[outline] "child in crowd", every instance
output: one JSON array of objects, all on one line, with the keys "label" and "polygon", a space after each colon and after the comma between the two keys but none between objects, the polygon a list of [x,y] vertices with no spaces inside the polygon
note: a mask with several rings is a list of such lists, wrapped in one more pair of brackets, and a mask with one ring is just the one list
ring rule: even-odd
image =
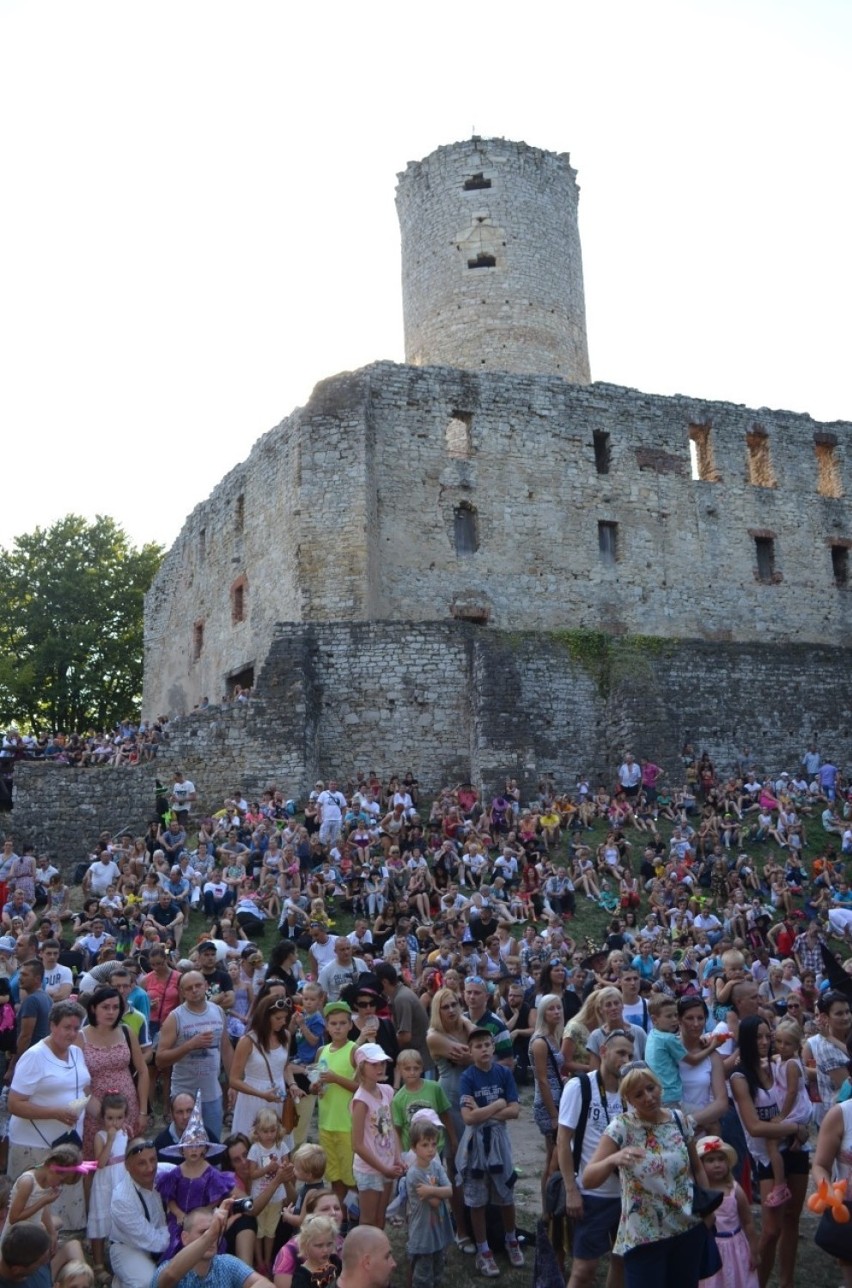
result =
[{"label": "child in crowd", "polygon": [[489,1200],[501,1208],[506,1250],[510,1263],[517,1268],[525,1264],[516,1233],[513,1189],[516,1178],[506,1122],[518,1117],[520,1108],[517,1090],[513,1075],[506,1067],[495,1062],[493,1036],[488,1029],[474,1028],[467,1038],[472,1064],[462,1073],[460,1081],[460,1110],[465,1127],[456,1158],[456,1167],[462,1181],[465,1204],[470,1210],[470,1218],[477,1247],[476,1268],[487,1277],[494,1277],[500,1274],[486,1236],[485,1210]]},{"label": "child in crowd", "polygon": [[[412,1118],[418,1110],[431,1109],[437,1114],[446,1131],[451,1156],[454,1156],[458,1144],[450,1111],[450,1102],[443,1089],[437,1082],[423,1079],[423,1061],[418,1051],[412,1048],[402,1051],[397,1058],[396,1065],[402,1084],[393,1097],[391,1110],[394,1127],[399,1137],[401,1150],[404,1154],[410,1148],[409,1131]],[[443,1149],[445,1141],[442,1133],[439,1138],[439,1152]]]},{"label": "child in crowd", "polygon": [[[305,1217],[316,1215],[328,1216],[333,1220],[337,1230],[335,1252],[339,1257],[344,1239],[339,1232],[343,1219],[343,1211],[341,1203],[334,1191],[327,1189],[311,1191],[307,1196],[304,1206]],[[298,1244],[298,1236],[294,1236],[281,1249],[277,1255],[273,1267],[275,1288],[292,1288],[293,1278],[296,1270],[301,1263]]]},{"label": "child in crowd", "polygon": [[404,1173],[400,1155],[399,1142],[393,1128],[391,1109],[393,1089],[384,1081],[389,1057],[377,1043],[368,1042],[355,1050],[356,1074],[359,1085],[352,1101],[352,1141],[354,1152],[354,1175],[359,1197],[360,1224],[383,1228],[392,1182]]},{"label": "child in crowd", "polygon": [[[286,1133],[278,1111],[270,1106],[259,1111],[255,1117],[251,1135],[252,1143],[248,1156],[252,1199],[256,1200],[264,1189],[270,1176],[275,1175],[289,1155]],[[257,1218],[257,1236],[259,1243],[259,1273],[268,1276],[273,1256],[273,1241],[286,1194],[284,1186],[278,1185]]]},{"label": "child in crowd", "polygon": [[298,998],[289,1025],[290,1038],[295,1040],[295,1048],[290,1065],[296,1084],[304,1094],[298,1105],[298,1119],[293,1135],[293,1147],[295,1151],[305,1142],[315,1106],[317,1102],[316,1088],[309,1078],[309,1071],[316,1069],[317,1054],[323,1042],[325,1031],[325,1023],[321,1009],[325,995],[321,987],[314,982],[304,988]]},{"label": "child in crowd", "polygon": [[93,1153],[99,1167],[93,1177],[89,1203],[87,1234],[92,1246],[95,1273],[98,1278],[105,1276],[104,1247],[110,1231],[112,1198],[117,1185],[124,1175],[123,1163],[128,1141],[127,1120],[129,1109],[127,1097],[111,1092],[104,1095],[101,1104],[101,1128],[95,1135]]},{"label": "child in crowd", "polygon": [[67,1261],[84,1261],[83,1249],[78,1239],[69,1240],[56,1250],[60,1234],[49,1208],[58,1197],[61,1186],[78,1184],[81,1179],[80,1167],[82,1156],[80,1149],[72,1144],[63,1144],[51,1148],[40,1165],[24,1172],[17,1178],[9,1196],[7,1224],[12,1225],[22,1221],[41,1221],[51,1241],[51,1247],[55,1250],[51,1263],[51,1271],[54,1276]]},{"label": "child in crowd", "polygon": [[683,1089],[679,1066],[681,1060],[695,1066],[706,1058],[727,1039],[727,1035],[719,1034],[703,1035],[701,1051],[688,1052],[678,1036],[679,1022],[677,1001],[666,994],[654,994],[648,1001],[649,1012],[653,1026],[646,1043],[645,1060],[660,1081],[662,1088],[662,1104],[668,1107],[679,1107],[683,1098]]},{"label": "child in crowd", "polygon": [[336,1279],[341,1270],[341,1260],[336,1248],[338,1233],[337,1224],[330,1215],[314,1214],[306,1217],[297,1238],[298,1251],[301,1261],[293,1273],[292,1288],[328,1288]]},{"label": "child in crowd", "polygon": [[0,1081],[4,1077],[10,1057],[16,1050],[16,1016],[11,993],[11,984],[8,977],[2,976],[0,980]]},{"label": "child in crowd", "polygon": [[326,1004],[323,1012],[330,1041],[317,1053],[319,1142],[327,1158],[326,1177],[343,1205],[348,1190],[354,1188],[351,1101],[359,1085],[354,1077],[356,1043],[348,1038],[351,1021],[351,1009],[345,1001],[340,1000]]},{"label": "child in crowd", "polygon": [[732,1175],[732,1167],[736,1165],[737,1157],[735,1150],[716,1136],[706,1136],[696,1141],[696,1151],[704,1166],[709,1186],[725,1193],[725,1199],[713,1215],[717,1233],[716,1243],[722,1262],[722,1269],[711,1277],[700,1281],[700,1288],[758,1288],[757,1270],[759,1250],[759,1241],[752,1218],[750,1206],[744,1192]]},{"label": "child in crowd", "polygon": [[299,1186],[294,1202],[281,1212],[281,1223],[290,1227],[299,1228],[304,1218],[305,1201],[312,1190],[323,1189],[326,1166],[326,1158],[324,1150],[319,1145],[307,1144],[296,1150],[292,1157],[295,1179]]},{"label": "child in crowd", "polygon": [[438,1288],[444,1268],[445,1251],[453,1242],[454,1237],[448,1202],[452,1195],[452,1186],[438,1156],[440,1128],[422,1114],[410,1125],[410,1142],[415,1158],[406,1175],[408,1198],[408,1233],[407,1251],[412,1267],[411,1288]]},{"label": "child in crowd", "polygon": [[201,1094],[199,1090],[190,1118],[178,1144],[162,1149],[162,1154],[183,1160],[168,1172],[157,1176],[156,1185],[166,1210],[170,1238],[162,1259],[169,1260],[182,1246],[182,1227],[185,1216],[196,1208],[209,1206],[214,1207],[233,1191],[235,1184],[235,1173],[220,1171],[209,1164],[208,1158],[221,1152],[226,1147],[210,1142],[201,1116]]},{"label": "child in crowd", "polygon": [[85,1262],[81,1260],[73,1260],[65,1263],[54,1278],[54,1288],[95,1288],[95,1274],[92,1268]]},{"label": "child in crowd", "polygon": [[[783,1098],[781,1118],[790,1120],[800,1125],[809,1125],[813,1118],[813,1104],[807,1091],[807,1079],[801,1057],[803,1035],[799,1025],[791,1020],[784,1020],[777,1025],[773,1040],[776,1054],[773,1060],[775,1082]],[[768,1207],[779,1207],[790,1198],[791,1194],[785,1178],[785,1169],[780,1147],[781,1141],[766,1139],[765,1144],[773,1175],[773,1188],[764,1201]]]}]

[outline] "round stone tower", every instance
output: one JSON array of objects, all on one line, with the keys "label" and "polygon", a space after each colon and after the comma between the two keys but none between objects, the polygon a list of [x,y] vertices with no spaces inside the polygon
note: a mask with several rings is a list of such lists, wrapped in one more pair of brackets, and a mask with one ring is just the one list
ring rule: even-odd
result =
[{"label": "round stone tower", "polygon": [[398,178],[396,200],[401,229],[403,302],[406,362],[415,365],[447,365],[459,368],[557,375],[576,383],[590,382],[581,254],[577,216],[579,191],[568,154],[549,153],[520,142],[474,137],[467,141],[439,148],[421,162],[411,162]]}]

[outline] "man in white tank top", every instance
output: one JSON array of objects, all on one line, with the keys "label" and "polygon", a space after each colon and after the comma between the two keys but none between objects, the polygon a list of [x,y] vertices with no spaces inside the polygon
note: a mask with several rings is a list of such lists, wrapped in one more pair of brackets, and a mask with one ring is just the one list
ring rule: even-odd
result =
[{"label": "man in white tank top", "polygon": [[223,1117],[222,1091],[219,1079],[222,1067],[228,1074],[233,1052],[226,1030],[224,1013],[220,1006],[206,1000],[207,983],[200,971],[190,971],[182,977],[180,984],[181,1005],[168,1015],[162,1026],[156,1056],[157,1068],[172,1068],[171,1093],[187,1092],[193,1095],[200,1089],[202,1115],[205,1127],[211,1136],[221,1140]]}]

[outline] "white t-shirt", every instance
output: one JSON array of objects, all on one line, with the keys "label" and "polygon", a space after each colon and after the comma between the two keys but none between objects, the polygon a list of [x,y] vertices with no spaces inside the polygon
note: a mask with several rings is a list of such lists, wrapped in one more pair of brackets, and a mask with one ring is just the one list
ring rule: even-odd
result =
[{"label": "white t-shirt", "polygon": [[[66,1110],[72,1101],[85,1095],[90,1085],[90,1076],[82,1050],[74,1046],[69,1049],[67,1063],[55,1055],[43,1040],[24,1052],[16,1064],[11,1085],[11,1089],[28,1097],[35,1105]],[[70,1129],[61,1120],[39,1119],[37,1123],[12,1114],[9,1129],[9,1140],[12,1145],[42,1148]],[[83,1108],[75,1128],[82,1138]]]},{"label": "white t-shirt", "polygon": [[44,990],[50,995],[51,990],[67,984],[73,984],[73,975],[71,969],[59,963],[57,965],[50,971],[45,970],[43,985]]},{"label": "white t-shirt", "polygon": [[100,859],[90,865],[89,871],[91,878],[91,889],[94,894],[102,895],[106,893],[109,886],[117,883],[121,876],[120,868],[114,861],[104,864]]},{"label": "white t-shirt", "polygon": [[[609,1122],[623,1111],[621,1098],[617,1091],[605,1093],[605,1104],[601,1099],[598,1079],[593,1073],[590,1077],[591,1094],[580,1160],[581,1164],[577,1181],[580,1192],[608,1198],[619,1198],[621,1193],[618,1172],[614,1172],[596,1190],[586,1190],[582,1182],[583,1169],[594,1153]],[[582,1091],[579,1077],[574,1077],[566,1083],[561,1096],[558,1115],[559,1125],[575,1131],[579,1121]]]}]

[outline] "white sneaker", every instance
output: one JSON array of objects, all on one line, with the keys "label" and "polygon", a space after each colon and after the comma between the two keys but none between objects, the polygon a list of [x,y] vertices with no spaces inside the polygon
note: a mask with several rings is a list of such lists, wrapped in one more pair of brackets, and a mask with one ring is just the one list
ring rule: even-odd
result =
[{"label": "white sneaker", "polygon": [[475,1264],[477,1270],[486,1277],[498,1277],[500,1273],[492,1252],[490,1251],[477,1253]]}]

